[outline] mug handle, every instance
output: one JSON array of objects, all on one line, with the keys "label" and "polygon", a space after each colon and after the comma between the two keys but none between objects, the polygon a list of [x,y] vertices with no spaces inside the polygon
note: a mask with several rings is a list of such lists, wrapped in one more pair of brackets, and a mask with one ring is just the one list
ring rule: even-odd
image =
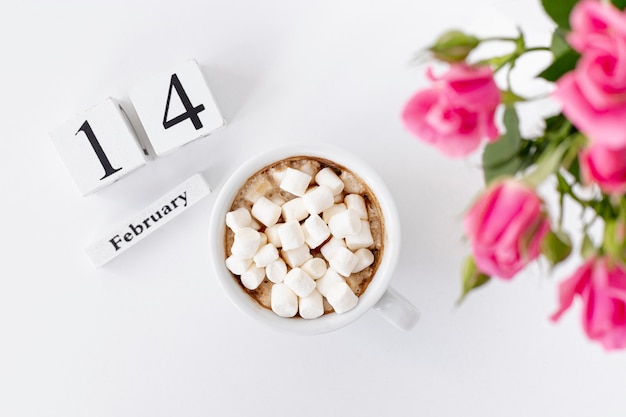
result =
[{"label": "mug handle", "polygon": [[411,330],[419,320],[419,312],[415,306],[399,293],[389,286],[388,288],[379,301],[374,305],[373,309],[394,326],[402,330],[407,331]]}]

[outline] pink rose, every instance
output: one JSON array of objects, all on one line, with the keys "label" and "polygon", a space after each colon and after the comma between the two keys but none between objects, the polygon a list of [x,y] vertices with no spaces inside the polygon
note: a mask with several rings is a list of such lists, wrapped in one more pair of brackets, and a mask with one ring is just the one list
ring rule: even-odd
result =
[{"label": "pink rose", "polygon": [[622,265],[616,261],[604,257],[590,259],[584,264],[568,279],[562,282],[559,287],[559,309],[552,317],[552,321],[557,321],[560,317],[571,305],[576,295],[580,296],[584,306],[584,311],[582,317],[584,330],[591,340],[600,341],[606,350],[626,348],[626,271]]},{"label": "pink rose", "polygon": [[568,40],[582,55],[575,69],[561,77],[556,84],[555,98],[562,103],[563,112],[573,124],[593,141],[608,146],[621,148],[626,146],[626,131],[623,127],[626,116],[626,15],[613,6],[593,1],[583,1],[574,8],[571,17],[572,31]]},{"label": "pink rose", "polygon": [[441,78],[435,78],[430,68],[426,73],[433,83],[432,87],[419,92],[406,103],[402,116],[406,128],[422,140],[433,145],[446,155],[452,157],[462,157],[476,149],[484,137],[493,142],[499,135],[494,122],[495,111],[500,102],[500,92],[493,78],[493,73],[490,67],[470,67],[465,64],[454,64]]},{"label": "pink rose", "polygon": [[620,36],[626,36],[626,28],[624,25],[624,14],[614,7],[595,0],[585,0],[578,3],[570,15],[570,22],[573,30],[568,36],[568,41],[577,51],[582,52],[588,49],[593,49],[603,42],[609,40],[613,36],[610,32],[614,32]]},{"label": "pink rose", "polygon": [[596,144],[593,144],[581,153],[580,158],[581,172],[584,180],[588,183],[596,183],[604,192],[620,194],[626,192],[626,147],[622,148],[610,148]]},{"label": "pink rose", "polygon": [[469,239],[476,264],[479,270],[486,274],[506,279],[511,278],[541,253],[541,242],[550,229],[549,222],[542,209],[542,202],[533,189],[521,183],[511,180],[505,180],[492,185],[471,208],[467,214],[464,222],[466,234]]}]

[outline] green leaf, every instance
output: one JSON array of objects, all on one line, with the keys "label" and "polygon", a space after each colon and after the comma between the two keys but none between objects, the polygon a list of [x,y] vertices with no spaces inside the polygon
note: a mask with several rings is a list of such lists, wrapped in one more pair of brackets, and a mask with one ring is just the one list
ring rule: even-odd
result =
[{"label": "green leaf", "polygon": [[597,253],[597,251],[592,241],[587,233],[584,233],[583,239],[581,247],[581,254],[583,258],[584,259],[588,259],[593,256]]},{"label": "green leaf", "polygon": [[565,35],[566,37],[566,32],[563,30],[558,28],[554,31],[550,49],[556,59],[572,49],[566,40]]},{"label": "green leaf", "polygon": [[542,242],[541,248],[544,255],[550,262],[554,266],[567,258],[571,254],[572,246],[570,238],[564,232],[556,232],[550,231],[546,236]]},{"label": "green leaf", "polygon": [[468,256],[465,260],[462,267],[462,294],[456,304],[460,304],[465,298],[469,292],[487,283],[490,279],[490,277],[479,271],[476,266],[475,261],[472,256]]},{"label": "green leaf", "polygon": [[558,113],[558,114],[552,116],[545,119],[546,130],[556,130],[567,120],[563,114],[562,113]]},{"label": "green leaf", "polygon": [[595,200],[589,201],[589,205],[598,215],[604,219],[615,218],[616,214],[610,201],[605,196],[600,200]]},{"label": "green leaf", "polygon": [[523,161],[519,156],[519,152],[521,143],[521,137],[519,129],[519,119],[516,111],[514,107],[507,107],[504,114],[504,124],[507,131],[495,142],[491,143],[486,146],[482,156],[484,180],[487,185],[497,178],[504,176],[512,176],[522,167]]},{"label": "green leaf", "polygon": [[573,176],[577,183],[581,183],[582,179],[581,178],[581,174],[580,165],[578,157],[576,157],[567,169],[568,172]]},{"label": "green leaf", "polygon": [[612,4],[616,6],[618,9],[623,10],[626,8],[626,0],[612,0]]},{"label": "green leaf", "polygon": [[465,60],[468,55],[473,49],[477,47],[480,42],[476,37],[466,34],[458,30],[450,30],[439,37],[436,41],[434,45],[429,48],[435,57],[443,61],[450,62],[459,62]]},{"label": "green leaf", "polygon": [[483,175],[485,180],[485,184],[490,184],[499,178],[512,176],[521,169],[524,163],[520,157],[515,156],[510,159],[498,165],[493,166],[488,169],[484,169]]},{"label": "green leaf", "polygon": [[568,29],[570,28],[569,21],[569,16],[571,11],[578,1],[579,0],[542,0],[542,6],[546,12],[559,27]]},{"label": "green leaf", "polygon": [[557,191],[561,194],[568,194],[571,190],[571,186],[567,182],[563,176],[559,174],[557,174]]},{"label": "green leaf", "polygon": [[501,92],[501,100],[504,105],[508,107],[512,107],[515,103],[522,102],[526,101],[526,99],[514,93],[514,92],[510,90],[506,90]]},{"label": "green leaf", "polygon": [[570,48],[556,58],[552,64],[537,76],[551,82],[555,82],[568,72],[574,69],[580,57],[580,54]]},{"label": "green leaf", "polygon": [[618,241],[616,238],[617,221],[613,220],[607,220],[605,226],[602,247],[604,250],[604,252],[615,257],[619,255],[621,251],[621,247],[623,242]]},{"label": "green leaf", "polygon": [[570,45],[567,43],[565,30],[561,28],[557,28],[553,34],[550,49],[555,58],[551,65],[538,75],[540,77],[552,82],[556,81],[566,73],[574,69],[578,61],[580,54],[572,49]]},{"label": "green leaf", "polygon": [[493,67],[493,71],[496,72],[506,65],[514,61],[515,55],[514,53],[510,53],[501,56],[497,56],[486,59],[479,62],[479,65],[489,65]]},{"label": "green leaf", "polygon": [[564,142],[555,147],[549,148],[539,159],[536,163],[535,170],[524,176],[523,181],[535,189],[537,187],[551,175],[557,172],[562,162],[563,157],[569,147],[568,143]]}]

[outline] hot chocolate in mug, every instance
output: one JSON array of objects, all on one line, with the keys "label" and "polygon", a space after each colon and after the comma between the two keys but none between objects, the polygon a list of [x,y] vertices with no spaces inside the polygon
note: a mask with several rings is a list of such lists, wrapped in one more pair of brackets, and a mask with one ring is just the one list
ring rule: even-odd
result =
[{"label": "hot chocolate in mug", "polygon": [[[332,146],[319,144],[313,145],[299,144],[280,147],[253,157],[241,165],[226,181],[219,191],[212,211],[209,228],[209,246],[211,262],[216,278],[232,302],[243,312],[257,320],[275,329],[295,333],[312,335],[330,332],[346,326],[359,318],[370,309],[374,309],[395,326],[405,330],[410,330],[418,320],[418,313],[415,307],[389,285],[398,260],[401,238],[401,229],[396,207],[389,191],[382,180],[373,169],[351,153]],[[357,179],[371,194],[368,203],[376,206],[378,234],[374,233],[379,242],[374,271],[364,290],[358,297],[358,301],[354,307],[342,313],[330,312],[313,319],[305,319],[298,316],[292,317],[280,317],[268,306],[263,306],[226,266],[228,255],[226,216],[233,208],[233,204],[246,183],[268,168],[282,161],[297,161],[299,160],[315,161],[330,165],[335,171],[343,169],[352,177]],[[271,284],[265,277],[265,285]]]}]

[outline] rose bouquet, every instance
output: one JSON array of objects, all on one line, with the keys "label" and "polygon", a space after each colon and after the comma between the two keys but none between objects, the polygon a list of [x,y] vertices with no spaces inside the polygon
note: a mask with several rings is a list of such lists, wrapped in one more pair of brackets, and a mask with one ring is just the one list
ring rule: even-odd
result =
[{"label": "rose bouquet", "polygon": [[[462,270],[463,285],[462,297],[492,279],[510,280],[536,258],[543,256],[553,265],[559,265],[573,254],[572,240],[563,226],[563,204],[576,204],[592,216],[581,216],[582,237],[577,246],[583,260],[574,274],[559,284],[558,309],[551,319],[556,321],[578,298],[581,302],[583,327],[588,337],[609,349],[626,349],[626,11],[626,0],[541,0],[544,10],[556,24],[550,45],[529,48],[522,33],[512,38],[480,38],[455,30],[444,33],[428,49],[429,57],[447,67],[442,71],[426,70],[431,86],[416,93],[403,108],[402,119],[408,131],[449,157],[464,157],[481,148],[485,188],[465,215],[464,228],[472,251]],[[516,106],[528,98],[511,87],[510,74],[521,56],[541,50],[551,55],[550,64],[537,76],[553,84],[551,96],[560,106],[560,111],[543,119],[543,132],[535,137],[521,137]],[[560,204],[556,219],[551,218],[537,190],[541,185],[554,186]],[[474,52],[483,45],[496,40],[511,43],[511,52],[476,60]],[[593,223],[602,225],[602,235],[593,239],[589,231]],[[496,75],[502,73],[506,81],[498,84]]]}]

